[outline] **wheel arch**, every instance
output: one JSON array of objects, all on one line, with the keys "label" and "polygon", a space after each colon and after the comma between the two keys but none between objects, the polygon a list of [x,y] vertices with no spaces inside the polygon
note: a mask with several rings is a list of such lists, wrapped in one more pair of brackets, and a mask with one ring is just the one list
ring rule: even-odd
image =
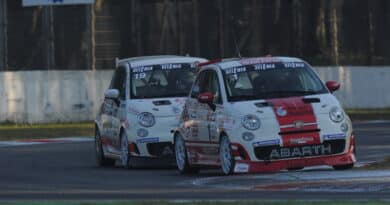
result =
[{"label": "wheel arch", "polygon": [[230,138],[228,134],[227,135],[226,130],[225,132],[224,130],[220,132],[218,142],[221,142],[222,137],[224,137],[224,136],[228,138],[230,141]]},{"label": "wheel arch", "polygon": [[173,142],[172,140],[173,144],[175,144],[177,136],[180,134],[181,135],[180,131],[177,129],[173,129],[175,130],[171,130],[172,136],[173,134],[173,140],[172,138]]}]

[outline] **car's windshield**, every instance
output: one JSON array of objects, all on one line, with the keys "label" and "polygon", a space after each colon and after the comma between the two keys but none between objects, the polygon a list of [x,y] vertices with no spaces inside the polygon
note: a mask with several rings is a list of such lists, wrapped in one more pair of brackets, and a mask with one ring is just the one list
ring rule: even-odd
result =
[{"label": "car's windshield", "polygon": [[319,79],[309,67],[306,63],[302,62],[280,63],[282,62],[273,62],[271,63],[263,63],[252,65],[248,65],[224,69],[223,72],[226,90],[229,101],[239,101],[259,99],[265,99],[285,97],[299,96],[324,93],[328,92]]},{"label": "car's windshield", "polygon": [[177,64],[171,64],[151,65],[145,66],[135,67],[131,69],[131,99],[149,98],[170,97],[178,97],[187,96],[195,77],[195,64],[185,63],[179,63]]}]

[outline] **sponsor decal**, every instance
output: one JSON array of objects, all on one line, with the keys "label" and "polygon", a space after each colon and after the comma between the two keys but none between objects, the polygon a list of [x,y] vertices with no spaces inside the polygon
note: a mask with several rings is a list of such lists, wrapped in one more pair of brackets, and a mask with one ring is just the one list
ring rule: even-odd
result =
[{"label": "sponsor decal", "polygon": [[345,139],[346,137],[347,136],[343,133],[338,133],[340,134],[331,134],[323,135],[323,139],[326,140],[330,140],[341,139]]},{"label": "sponsor decal", "polygon": [[159,138],[157,137],[149,137],[151,138],[147,138],[137,139],[136,142],[139,143],[152,143],[159,142]]},{"label": "sponsor decal", "polygon": [[240,61],[241,64],[244,65],[262,64],[265,63],[273,63],[278,62],[278,60],[274,58],[261,57],[259,58],[249,58],[241,60]]},{"label": "sponsor decal", "polygon": [[162,70],[169,70],[176,69],[180,69],[182,68],[182,64],[162,64],[161,67]]},{"label": "sponsor decal", "polygon": [[234,172],[237,173],[245,173],[249,171],[249,165],[244,163],[236,163],[235,167],[234,168]]},{"label": "sponsor decal", "polygon": [[138,114],[141,112],[136,109],[132,107],[129,107],[128,112],[129,113],[134,114]]},{"label": "sponsor decal", "polygon": [[134,67],[132,70],[133,73],[141,73],[149,71],[152,71],[153,70],[153,66],[140,66],[138,67]]},{"label": "sponsor decal", "polygon": [[180,114],[181,113],[181,109],[179,107],[173,106],[172,107],[172,112],[175,114]]},{"label": "sponsor decal", "polygon": [[291,62],[287,63],[284,63],[284,67],[287,68],[301,68],[305,67],[305,64],[302,62]]},{"label": "sponsor decal", "polygon": [[226,129],[228,130],[233,129],[236,124],[236,120],[232,118],[228,117],[225,117],[218,120],[218,127],[222,129]]},{"label": "sponsor decal", "polygon": [[270,159],[278,159],[293,158],[300,157],[313,156],[328,155],[332,154],[332,149],[331,144],[323,144],[319,145],[311,145],[299,147],[290,147],[276,148],[271,151],[270,155]]},{"label": "sponsor decal", "polygon": [[242,66],[238,67],[233,67],[226,69],[225,68],[225,72],[228,76],[230,74],[234,74],[244,72],[246,72],[246,68],[245,66]]},{"label": "sponsor decal", "polygon": [[278,145],[280,144],[280,140],[278,139],[274,139],[276,140],[270,140],[264,141],[254,142],[252,145],[255,147],[269,146],[272,145]]},{"label": "sponsor decal", "polygon": [[255,70],[263,70],[261,71],[265,70],[274,69],[276,68],[276,65],[274,64],[256,64],[254,67]]},{"label": "sponsor decal", "polygon": [[294,138],[290,139],[290,143],[293,144],[306,144],[310,142],[312,142],[315,140],[311,137],[304,137],[300,138]]}]

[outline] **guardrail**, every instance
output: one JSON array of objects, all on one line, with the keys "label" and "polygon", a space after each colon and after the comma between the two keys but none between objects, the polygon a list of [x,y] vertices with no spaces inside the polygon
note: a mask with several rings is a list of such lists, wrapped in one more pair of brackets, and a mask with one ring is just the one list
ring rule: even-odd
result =
[{"label": "guardrail", "polygon": [[[0,123],[8,122],[19,123],[42,123],[65,122],[76,122],[93,120],[102,101],[104,92],[107,88],[111,79],[113,71],[100,70],[96,71],[87,71],[79,70],[77,71],[31,71],[9,72],[0,72]],[[390,66],[376,67],[339,66],[337,67],[317,67],[316,71],[324,81],[329,80],[336,80],[342,83],[340,90],[335,93],[336,96],[346,108],[385,108],[390,107],[390,92],[387,90],[390,86]]]}]

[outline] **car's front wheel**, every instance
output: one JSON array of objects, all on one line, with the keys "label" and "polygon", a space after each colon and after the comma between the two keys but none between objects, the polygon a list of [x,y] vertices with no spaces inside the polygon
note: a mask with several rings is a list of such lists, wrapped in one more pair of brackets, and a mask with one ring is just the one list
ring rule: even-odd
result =
[{"label": "car's front wheel", "polygon": [[98,166],[114,166],[115,164],[115,160],[113,159],[106,158],[104,155],[104,151],[103,149],[101,137],[99,132],[96,128],[95,133],[95,154],[96,162]]},{"label": "car's front wheel", "polygon": [[187,152],[186,150],[185,143],[183,138],[180,134],[177,134],[176,138],[175,136],[175,155],[177,167],[180,173],[183,174],[191,174],[198,173],[199,171],[199,169],[194,167],[191,167],[188,162]]},{"label": "car's front wheel", "polygon": [[120,145],[121,143],[120,150],[120,159],[121,165],[125,168],[130,168],[130,156],[128,148],[128,139],[126,134],[123,130],[120,135]]},{"label": "car's front wheel", "polygon": [[226,175],[232,174],[234,171],[235,162],[232,152],[231,144],[228,138],[229,137],[223,136],[220,141],[219,154],[222,172]]}]

